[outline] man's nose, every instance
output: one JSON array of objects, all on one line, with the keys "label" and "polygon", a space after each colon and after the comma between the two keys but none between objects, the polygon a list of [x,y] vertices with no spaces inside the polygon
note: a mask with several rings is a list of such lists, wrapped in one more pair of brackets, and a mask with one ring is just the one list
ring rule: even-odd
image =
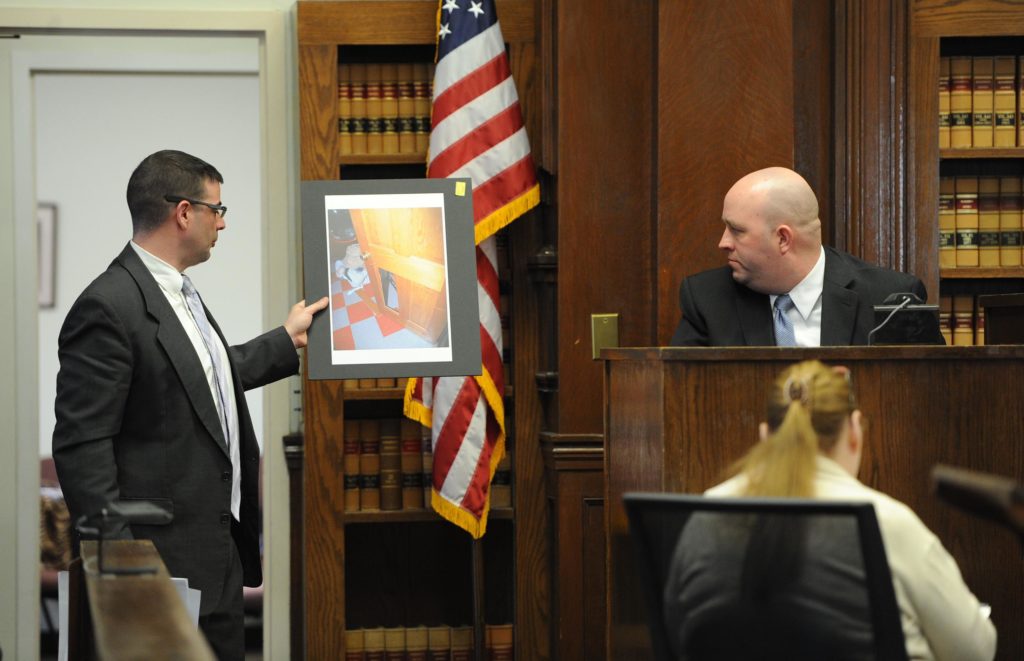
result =
[{"label": "man's nose", "polygon": [[729,236],[728,230],[727,229],[723,231],[722,236],[718,244],[718,249],[725,251],[732,250],[732,243]]}]

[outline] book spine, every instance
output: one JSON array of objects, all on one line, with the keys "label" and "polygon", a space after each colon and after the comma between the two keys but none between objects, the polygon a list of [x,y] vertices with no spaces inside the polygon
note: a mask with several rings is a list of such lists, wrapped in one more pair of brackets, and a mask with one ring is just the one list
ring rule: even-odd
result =
[{"label": "book spine", "polygon": [[950,148],[950,57],[940,57],[939,78],[939,82],[938,86],[939,92],[938,102],[939,110],[939,148]]},{"label": "book spine", "polygon": [[1001,177],[1000,183],[1000,266],[1005,267],[1014,267],[1021,266],[1022,260],[1021,246],[1022,240],[1022,196],[1021,177],[1012,177]]},{"label": "book spine", "polygon": [[414,119],[413,123],[414,137],[414,152],[426,154],[429,144],[430,122],[431,109],[433,66],[425,63],[415,63],[414,68],[415,81],[414,98]]},{"label": "book spine", "polygon": [[488,656],[491,661],[512,661],[514,658],[513,625],[509,624],[495,625],[487,625],[487,636]]},{"label": "book spine", "polygon": [[366,154],[367,150],[366,119],[367,121],[366,88],[367,65],[362,63],[352,63],[350,67],[351,114],[349,122],[349,133],[351,134],[352,154]]},{"label": "book spine", "polygon": [[994,134],[993,143],[995,147],[1000,148],[1013,147],[1017,145],[1015,74],[1015,59],[1011,56],[1002,56],[994,58]]},{"label": "book spine", "polygon": [[981,346],[985,344],[985,315],[983,306],[977,304],[974,319],[974,339],[976,345]]},{"label": "book spine", "polygon": [[401,460],[400,443],[398,433],[398,419],[381,420],[380,427],[380,473],[381,479],[380,484],[381,510],[398,510],[402,509]]},{"label": "book spine", "polygon": [[347,429],[349,421],[346,421],[346,435],[343,442],[343,458],[344,478],[343,482],[344,494],[344,510],[348,512],[360,510],[362,472],[360,461],[360,450],[361,442],[357,435],[349,437]]},{"label": "book spine", "polygon": [[428,627],[428,649],[427,658],[431,661],[450,661],[451,657],[451,641],[450,636],[451,632],[448,626]]},{"label": "book spine", "polygon": [[362,510],[380,510],[380,449],[379,424],[377,420],[361,420],[361,444],[360,463],[361,489],[360,506]]},{"label": "book spine", "polygon": [[418,428],[407,432],[404,420],[401,441],[401,469],[402,491],[402,504],[404,509],[423,509],[423,470],[420,435]]},{"label": "book spine", "polygon": [[953,177],[940,177],[940,191],[938,211],[939,241],[939,268],[956,268],[956,219],[955,196],[955,182]]},{"label": "book spine", "polygon": [[979,229],[977,237],[979,260],[979,267],[1000,267],[1000,222],[999,199],[999,179],[995,177],[980,177],[979,181],[978,196],[978,207]]},{"label": "book spine", "polygon": [[939,300],[939,319],[940,331],[947,346],[952,345],[953,341],[952,310],[952,297],[948,295],[942,295]]},{"label": "book spine", "polygon": [[342,155],[352,154],[352,143],[350,129],[352,95],[350,66],[346,64],[340,64],[338,68],[338,123],[340,150]]},{"label": "book spine", "polygon": [[973,57],[973,64],[972,131],[972,146],[976,148],[989,148],[993,146],[993,95],[994,85],[993,70],[994,62],[992,57]]},{"label": "book spine", "polygon": [[351,629],[345,631],[345,661],[364,661],[365,657],[364,642],[364,633],[362,629]]},{"label": "book spine", "polygon": [[384,657],[385,661],[405,661],[406,633],[404,627],[389,627],[384,629],[384,642],[385,646]]},{"label": "book spine", "polygon": [[421,456],[423,469],[422,476],[422,480],[424,503],[425,509],[431,509],[431,502],[433,483],[433,465],[432,442],[431,430],[425,427],[421,427]]},{"label": "book spine", "polygon": [[974,344],[973,317],[974,298],[970,295],[953,297],[953,345],[968,346]]},{"label": "book spine", "polygon": [[381,107],[382,129],[382,153],[390,155],[399,153],[398,136],[398,119],[399,115],[398,92],[398,65],[393,63],[381,65]]},{"label": "book spine", "polygon": [[952,57],[950,61],[951,78],[950,97],[950,147],[955,148],[971,148],[972,93],[971,76],[971,57]]},{"label": "book spine", "polygon": [[364,629],[364,639],[365,661],[384,661],[385,656],[385,629],[382,627]]},{"label": "book spine", "polygon": [[429,638],[427,626],[419,626],[417,627],[410,627],[405,630],[406,656],[406,661],[427,661],[428,657],[428,648]]},{"label": "book spine", "polygon": [[955,182],[956,190],[956,263],[958,268],[971,267],[977,267],[979,263],[977,236],[978,230],[978,179],[974,177],[957,177]]}]

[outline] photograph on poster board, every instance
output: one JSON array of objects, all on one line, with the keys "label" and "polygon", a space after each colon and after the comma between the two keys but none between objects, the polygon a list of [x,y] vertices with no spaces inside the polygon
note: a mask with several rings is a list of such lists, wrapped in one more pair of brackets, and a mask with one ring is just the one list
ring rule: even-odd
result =
[{"label": "photograph on poster board", "polygon": [[303,182],[303,252],[307,302],[326,294],[330,300],[328,309],[318,316],[309,332],[309,378],[359,378],[377,376],[467,375],[480,372],[480,358],[471,197],[467,180],[379,180]]}]

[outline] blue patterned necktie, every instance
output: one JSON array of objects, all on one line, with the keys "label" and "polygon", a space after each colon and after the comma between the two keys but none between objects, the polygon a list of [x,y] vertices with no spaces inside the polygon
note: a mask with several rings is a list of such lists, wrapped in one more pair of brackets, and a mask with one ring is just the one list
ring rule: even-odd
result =
[{"label": "blue patterned necktie", "polygon": [[183,275],[182,290],[197,326],[202,336],[212,362],[219,400],[220,421],[226,443],[231,447],[229,428],[226,415],[228,411],[226,397],[227,392],[226,375],[215,338],[201,301],[195,288],[188,276]]},{"label": "blue patterned necktie", "polygon": [[784,294],[777,297],[774,304],[774,329],[776,342],[776,346],[796,346],[795,336],[793,326],[787,314],[795,305],[788,294]]}]

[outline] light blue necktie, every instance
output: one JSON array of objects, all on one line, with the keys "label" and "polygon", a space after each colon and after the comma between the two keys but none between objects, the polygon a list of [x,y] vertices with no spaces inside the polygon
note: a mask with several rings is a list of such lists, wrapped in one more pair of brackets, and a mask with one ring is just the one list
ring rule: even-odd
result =
[{"label": "light blue necktie", "polygon": [[182,275],[182,290],[197,326],[200,331],[212,362],[217,389],[220,402],[220,421],[225,441],[230,449],[231,444],[227,419],[228,410],[226,396],[227,391],[226,374],[222,364],[218,346],[198,293],[188,276]]},{"label": "light blue necktie", "polygon": [[774,329],[776,342],[776,346],[796,346],[795,336],[793,326],[787,314],[795,305],[788,294],[784,294],[777,297],[774,304]]}]

